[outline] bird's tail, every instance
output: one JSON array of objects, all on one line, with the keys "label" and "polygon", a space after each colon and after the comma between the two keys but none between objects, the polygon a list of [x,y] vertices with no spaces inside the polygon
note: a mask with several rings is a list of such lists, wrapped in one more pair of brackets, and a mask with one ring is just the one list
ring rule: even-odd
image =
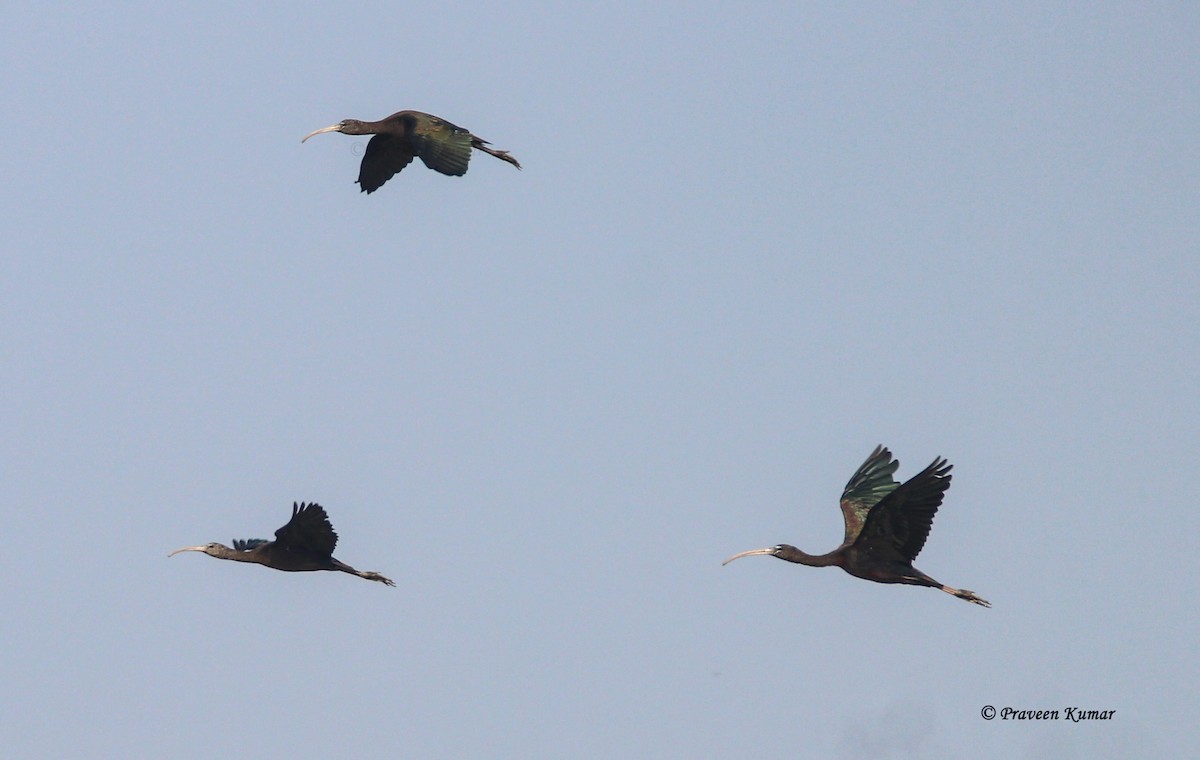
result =
[{"label": "bird's tail", "polygon": [[519,171],[522,167],[516,158],[510,155],[508,151],[495,149],[488,147],[488,142],[478,138],[473,138],[472,143],[473,147],[509,163],[514,165]]}]

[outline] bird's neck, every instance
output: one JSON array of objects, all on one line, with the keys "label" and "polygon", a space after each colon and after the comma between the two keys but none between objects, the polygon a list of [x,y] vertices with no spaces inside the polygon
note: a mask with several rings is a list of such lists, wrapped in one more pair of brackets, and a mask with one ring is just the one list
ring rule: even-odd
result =
[{"label": "bird's neck", "polygon": [[358,135],[376,134],[389,131],[388,125],[385,124],[384,121],[378,121],[374,122],[360,122],[355,125],[353,134]]},{"label": "bird's neck", "polygon": [[256,563],[262,561],[256,552],[249,551],[241,551],[231,548],[222,546],[218,558],[236,561]]},{"label": "bird's neck", "polygon": [[841,566],[841,556],[837,551],[819,555],[811,555],[793,546],[783,544],[773,555],[779,558],[791,562],[814,567]]}]

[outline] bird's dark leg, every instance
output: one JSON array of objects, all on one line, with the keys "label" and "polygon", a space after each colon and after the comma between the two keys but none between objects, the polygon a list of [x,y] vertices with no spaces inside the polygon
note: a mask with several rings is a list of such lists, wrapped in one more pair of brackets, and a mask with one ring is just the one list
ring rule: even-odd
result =
[{"label": "bird's dark leg", "polygon": [[957,589],[943,584],[913,567],[912,574],[903,576],[902,582],[910,583],[914,585],[921,585],[939,589],[958,598],[989,608],[991,607],[989,602],[977,596],[974,592],[963,589]]},{"label": "bird's dark leg", "polygon": [[332,558],[331,559],[336,569],[366,579],[381,582],[388,586],[395,587],[395,582],[376,572],[370,571],[359,571],[352,567]]},{"label": "bird's dark leg", "polygon": [[356,571],[355,574],[363,578],[381,582],[390,587],[395,587],[396,584],[391,580],[376,572],[370,571]]},{"label": "bird's dark leg", "polygon": [[488,147],[489,143],[479,138],[472,136],[472,146],[482,151],[507,162],[513,165],[520,170],[521,166],[515,157],[510,156],[509,151],[493,149]]},{"label": "bird's dark leg", "polygon": [[973,591],[962,589],[957,589],[944,585],[938,587],[943,591],[959,598],[987,608],[991,607],[989,602],[979,597]]}]

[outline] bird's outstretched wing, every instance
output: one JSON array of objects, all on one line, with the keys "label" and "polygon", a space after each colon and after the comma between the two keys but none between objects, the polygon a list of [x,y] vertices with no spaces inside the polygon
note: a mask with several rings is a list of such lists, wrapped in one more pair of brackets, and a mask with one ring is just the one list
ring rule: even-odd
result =
[{"label": "bird's outstretched wing", "polygon": [[952,467],[944,458],[936,458],[928,467],[884,497],[869,513],[856,545],[878,557],[883,552],[897,553],[910,564],[921,551],[927,539],[933,520],[950,484]]},{"label": "bird's outstretched wing", "polygon": [[244,539],[246,540],[233,539],[233,548],[238,551],[250,551],[269,542],[264,539]]},{"label": "bird's outstretched wing", "polygon": [[466,173],[471,155],[473,140],[477,139],[469,131],[438,117],[426,114],[416,116],[410,132],[413,150],[422,160],[428,168],[450,176],[461,176]]},{"label": "bird's outstretched wing", "polygon": [[377,134],[369,141],[360,166],[360,173],[357,181],[360,185],[360,190],[369,194],[379,188],[393,176],[407,166],[413,159],[412,149],[403,138],[387,134]]},{"label": "bird's outstretched wing", "polygon": [[857,539],[872,508],[900,485],[892,477],[899,465],[898,461],[892,459],[891,451],[879,444],[845,485],[840,502],[845,524],[844,545],[851,544]]},{"label": "bird's outstretched wing", "polygon": [[318,504],[293,503],[293,516],[289,522],[275,532],[277,546],[286,551],[299,551],[331,555],[336,546],[337,536],[330,523],[323,507]]}]

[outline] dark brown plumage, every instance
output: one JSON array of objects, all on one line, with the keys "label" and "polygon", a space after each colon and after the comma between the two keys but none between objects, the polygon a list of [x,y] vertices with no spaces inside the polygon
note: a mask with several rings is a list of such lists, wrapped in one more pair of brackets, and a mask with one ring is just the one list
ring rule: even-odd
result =
[{"label": "dark brown plumage", "polygon": [[913,567],[912,563],[925,545],[934,517],[951,482],[951,466],[941,457],[901,486],[892,477],[899,464],[883,446],[877,447],[846,485],[840,502],[845,524],[844,541],[836,550],[822,555],[809,555],[793,546],[785,544],[742,552],[726,560],[723,565],[744,556],[769,555],[792,562],[817,567],[836,566],[857,577],[881,583],[897,583],[933,587],[975,604],[990,608],[991,604],[970,591],[946,586]]},{"label": "dark brown plumage", "polygon": [[231,548],[215,542],[200,546],[185,547],[172,552],[169,556],[188,551],[199,551],[216,558],[255,563],[279,570],[293,572],[328,570],[345,572],[394,587],[393,581],[375,572],[357,570],[332,557],[338,539],[323,507],[317,504],[294,503],[292,517],[288,523],[275,532],[276,541],[260,539],[234,540]]},{"label": "dark brown plumage", "polygon": [[488,142],[441,118],[417,111],[405,110],[373,123],[349,119],[313,132],[303,138],[302,142],[317,134],[334,131],[350,135],[374,135],[368,143],[360,167],[358,182],[362,192],[372,193],[408,165],[415,156],[420,157],[427,167],[446,175],[461,176],[466,173],[473,148],[497,157],[521,169],[519,162],[506,151],[490,148]]}]

